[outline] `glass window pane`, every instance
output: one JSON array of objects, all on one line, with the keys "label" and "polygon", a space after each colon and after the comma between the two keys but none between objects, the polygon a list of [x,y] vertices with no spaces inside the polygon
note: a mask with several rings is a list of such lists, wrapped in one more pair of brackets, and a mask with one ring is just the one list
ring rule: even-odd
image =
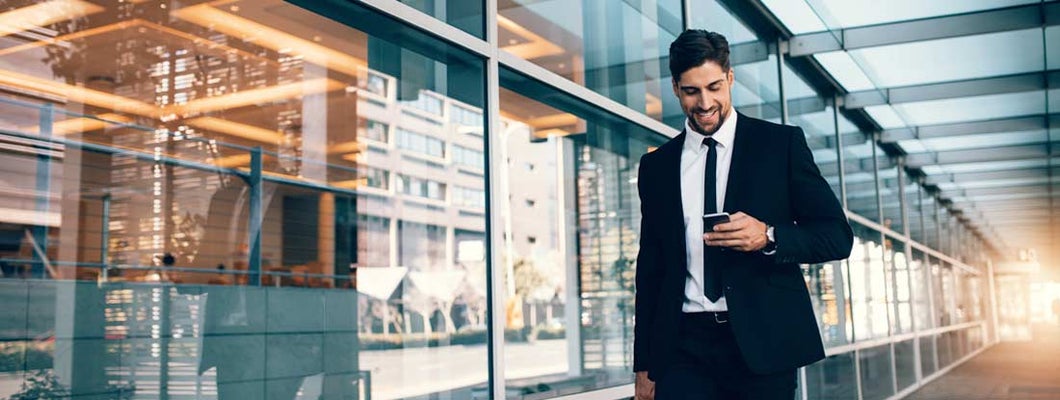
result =
[{"label": "glass window pane", "polygon": [[[69,383],[71,373],[84,374],[69,390],[80,394],[116,391],[106,382],[132,382],[131,396],[156,398],[161,387],[176,395],[242,398],[292,398],[299,391],[329,398],[356,397],[371,383],[371,397],[468,397],[472,386],[487,384],[483,105],[485,93],[484,61],[355,3],[299,2],[238,0],[219,2],[74,2],[85,7],[66,8],[35,30],[55,35],[6,35],[0,47],[0,79],[13,90],[0,99],[5,139],[58,140],[61,145],[0,150],[5,175],[30,177],[7,180],[1,185],[39,194],[40,200],[18,205],[22,222],[4,216],[0,237],[18,234],[14,252],[29,261],[4,269],[4,274],[56,278],[52,289],[40,289],[40,326],[69,326],[72,351],[59,355],[72,370],[33,367]],[[431,2],[432,14],[458,26],[463,17],[482,25],[481,2]],[[32,242],[38,243],[52,266],[33,259]],[[36,7],[36,1],[5,2],[5,10]],[[69,302],[69,313],[55,315],[56,302]],[[185,385],[191,377],[202,381],[196,388]],[[261,170],[251,163],[260,150]],[[99,332],[83,339],[73,332]],[[260,171],[263,183],[248,178]],[[87,279],[91,287],[72,284]]]},{"label": "glass window pane", "polygon": [[880,217],[875,179],[873,156],[875,146],[870,138],[865,136],[843,135],[843,171],[847,197],[847,205],[850,211],[874,221],[879,221]]},{"label": "glass window pane", "polygon": [[924,243],[925,215],[923,211],[923,188],[913,176],[905,172],[901,172],[905,174],[905,197],[904,201],[908,224],[908,230],[910,238],[914,241]]},{"label": "glass window pane", "polygon": [[447,23],[481,39],[485,39],[484,26],[484,11],[485,3],[481,0],[400,0],[401,2]]},{"label": "glass window pane", "polygon": [[809,399],[826,399],[833,400],[858,398],[857,378],[855,367],[854,352],[849,352],[828,357],[806,367],[806,383]]},{"label": "glass window pane", "polygon": [[504,217],[502,250],[506,274],[512,277],[504,294],[508,305],[505,362],[508,390],[526,393],[545,385],[570,393],[632,383],[632,359],[635,261],[639,242],[640,222],[636,170],[641,155],[665,142],[666,138],[646,131],[573,98],[558,93],[543,84],[502,68],[500,102],[504,128],[499,144],[499,159],[505,160],[495,195],[507,200],[500,212]]},{"label": "glass window pane", "polygon": [[894,231],[899,234],[904,234],[904,228],[902,217],[902,201],[899,191],[899,184],[898,175],[900,172],[895,160],[889,156],[884,150],[877,145],[876,153],[877,159],[880,198],[883,214],[879,220],[881,225]]},{"label": "glass window pane", "polygon": [[912,283],[911,287],[914,305],[913,310],[917,330],[924,330],[933,328],[932,313],[930,306],[930,289],[929,287],[931,278],[929,265],[926,256],[922,251],[914,249],[911,254],[910,268],[910,272],[912,279]]},{"label": "glass window pane", "polygon": [[844,51],[835,51],[826,53],[816,54],[813,56],[824,68],[843,88],[849,92],[869,90],[876,88],[876,86],[848,53]]},{"label": "glass window pane", "polygon": [[800,34],[823,31],[827,30],[828,28],[808,2],[799,1],[777,0],[763,0],[763,2],[776,17],[794,34]]},{"label": "glass window pane", "polygon": [[918,338],[920,347],[921,367],[922,376],[925,377],[929,376],[937,370],[936,366],[935,341],[937,336],[932,335],[930,336],[925,336]]},{"label": "glass window pane", "polygon": [[897,342],[894,345],[894,352],[897,382],[899,391],[911,386],[915,383],[916,379],[915,340],[905,340],[907,341]]},{"label": "glass window pane", "polygon": [[[1044,66],[1043,39],[1041,29],[1031,29],[908,43],[853,50],[849,52],[867,72],[871,80],[880,87],[892,87],[961,80],[1038,71]],[[945,63],[938,62],[946,59]]]},{"label": "glass window pane", "polygon": [[1045,110],[1045,103],[1046,99],[1042,92],[1025,92],[967,97],[896,104],[892,106],[905,122],[911,125],[929,125],[984,120],[1026,115],[1042,114]]},{"label": "glass window pane", "polygon": [[862,398],[875,400],[880,399],[885,399],[894,394],[893,382],[892,380],[894,372],[892,368],[890,344],[858,350],[859,357],[861,380],[861,386]]},{"label": "glass window pane", "polygon": [[854,323],[854,336],[856,340],[865,340],[887,336],[889,332],[887,293],[889,280],[886,276],[886,271],[883,248],[880,243],[881,233],[851,221],[855,236],[853,248],[849,259],[850,285],[852,312]]},{"label": "glass window pane", "polygon": [[899,239],[888,235],[885,239],[885,258],[887,259],[889,271],[888,276],[893,280],[893,286],[889,291],[889,302],[892,306],[889,310],[891,317],[891,327],[893,333],[904,333],[911,332],[913,328],[910,265],[905,249],[906,245]]},{"label": "glass window pane", "polygon": [[501,2],[498,7],[498,32],[501,49],[532,62],[546,69],[659,120],[670,114],[681,115],[680,108],[672,95],[670,74],[665,60],[671,43],[682,30],[681,2],[677,0],[650,0],[638,2],[635,8],[632,3],[595,0],[572,2],[562,0],[524,1]]},{"label": "glass window pane", "polygon": [[828,16],[829,26],[834,28],[841,27],[850,27],[879,24],[900,21],[951,15],[1024,4],[1035,3],[1035,0],[970,0],[953,3],[931,2],[926,2],[915,0],[900,0],[889,3],[887,7],[866,7],[870,3],[866,1],[822,0],[808,3],[813,5],[815,10],[822,15]]},{"label": "glass window pane", "polygon": [[803,271],[808,284],[811,300],[819,323],[822,339],[826,347],[830,347],[850,343],[852,339],[853,322],[851,318],[851,312],[847,272],[848,264],[842,261],[821,264],[803,265]]}]

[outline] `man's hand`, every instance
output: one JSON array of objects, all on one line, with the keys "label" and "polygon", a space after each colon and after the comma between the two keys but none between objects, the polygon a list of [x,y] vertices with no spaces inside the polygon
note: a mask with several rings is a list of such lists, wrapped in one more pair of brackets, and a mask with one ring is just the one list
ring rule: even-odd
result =
[{"label": "man's hand", "polygon": [[709,246],[724,247],[745,252],[757,251],[763,249],[768,243],[766,232],[767,228],[766,224],[749,215],[742,212],[738,212],[730,216],[730,222],[715,225],[712,232],[703,235],[704,243]]},{"label": "man's hand", "polygon": [[655,383],[648,378],[648,372],[644,371],[636,372],[635,385],[635,400],[654,400],[655,388]]}]

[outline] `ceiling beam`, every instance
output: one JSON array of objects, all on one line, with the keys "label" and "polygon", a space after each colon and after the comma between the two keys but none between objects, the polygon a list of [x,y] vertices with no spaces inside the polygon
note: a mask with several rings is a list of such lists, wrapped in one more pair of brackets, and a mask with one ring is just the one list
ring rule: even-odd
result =
[{"label": "ceiling beam", "polygon": [[1050,153],[1060,154],[1060,149],[1051,149],[1047,143],[1039,143],[991,148],[919,153],[906,155],[906,165],[911,168],[918,168],[930,165],[959,164],[963,163],[1019,160],[1034,159],[1045,159],[1055,155]]},{"label": "ceiling beam", "polygon": [[789,54],[793,57],[809,56],[815,54],[843,50],[848,50],[905,43],[1035,28],[1060,24],[1060,4],[1055,3],[1039,4],[1033,4],[985,11],[912,20],[799,35],[792,37],[789,43]]},{"label": "ceiling beam", "polygon": [[1057,87],[1060,83],[1060,70],[1047,71],[981,78],[947,82],[875,89],[850,93],[843,97],[843,108],[848,109],[857,109],[876,105],[910,103],[924,101],[1034,91],[1039,91]]},{"label": "ceiling beam", "polygon": [[1032,179],[1053,176],[1060,176],[1060,167],[1053,167],[1050,175],[1050,168],[1035,167],[1035,168],[1020,169],[998,170],[979,172],[953,173],[930,175],[926,176],[923,184],[930,185],[937,185],[941,183],[966,183],[999,180],[1024,179]]},{"label": "ceiling beam", "polygon": [[973,202],[977,196],[1005,195],[1010,194],[1014,195],[1025,194],[1050,193],[1050,186],[1047,182],[1046,184],[1035,184],[1018,186],[996,187],[985,188],[965,189],[943,190],[942,192],[944,197],[951,198],[963,197],[970,198]]},{"label": "ceiling beam", "polygon": [[924,139],[994,133],[1005,133],[1044,130],[1060,125],[1060,114],[1050,114],[1048,115],[1037,115],[968,122],[953,123],[902,128],[888,129],[881,132],[881,143],[894,143],[901,140]]},{"label": "ceiling beam", "polygon": [[[826,135],[824,136],[807,136],[807,143],[811,150],[834,149],[838,146],[835,135]],[[868,139],[868,135],[859,131],[840,134],[840,141],[845,146],[849,146],[854,144],[865,143]]]}]

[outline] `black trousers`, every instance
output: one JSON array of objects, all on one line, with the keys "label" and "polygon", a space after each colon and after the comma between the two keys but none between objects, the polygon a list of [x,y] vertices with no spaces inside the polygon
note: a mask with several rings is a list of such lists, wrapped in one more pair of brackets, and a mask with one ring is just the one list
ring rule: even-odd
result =
[{"label": "black trousers", "polygon": [[795,370],[765,375],[756,374],[749,370],[740,353],[730,326],[723,316],[718,318],[712,313],[684,314],[682,320],[678,361],[657,376],[655,400],[713,400],[717,399],[776,400],[791,400],[795,398],[797,382]]}]

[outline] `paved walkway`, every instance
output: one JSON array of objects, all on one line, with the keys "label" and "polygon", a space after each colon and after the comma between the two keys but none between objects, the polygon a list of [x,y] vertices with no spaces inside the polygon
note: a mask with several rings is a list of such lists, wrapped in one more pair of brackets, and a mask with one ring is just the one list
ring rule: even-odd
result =
[{"label": "paved walkway", "polygon": [[929,400],[977,399],[1060,399],[1060,327],[1052,326],[1034,329],[1034,341],[1027,342],[998,344],[913,393],[907,399]]}]

